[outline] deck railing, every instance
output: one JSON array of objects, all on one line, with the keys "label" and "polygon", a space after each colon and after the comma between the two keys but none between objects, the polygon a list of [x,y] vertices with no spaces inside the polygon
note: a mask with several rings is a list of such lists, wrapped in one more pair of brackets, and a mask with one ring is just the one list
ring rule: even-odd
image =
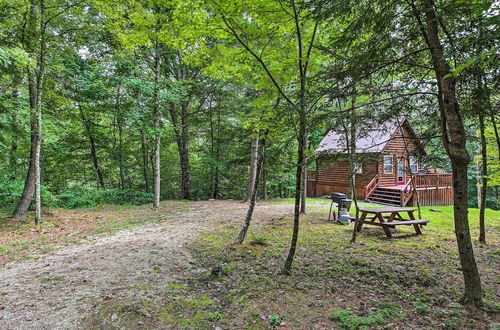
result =
[{"label": "deck railing", "polygon": [[375,176],[365,188],[366,192],[365,194],[365,198],[369,198],[369,197],[373,191],[377,188],[378,182],[378,176]]},{"label": "deck railing", "polygon": [[417,188],[421,188],[442,187],[449,187],[453,185],[453,174],[424,174],[422,175],[415,175],[414,177]]},{"label": "deck railing", "polygon": [[401,206],[406,206],[407,204],[410,200],[414,193],[412,179],[411,177],[410,180],[406,183],[404,187],[401,191],[400,194],[400,198]]}]

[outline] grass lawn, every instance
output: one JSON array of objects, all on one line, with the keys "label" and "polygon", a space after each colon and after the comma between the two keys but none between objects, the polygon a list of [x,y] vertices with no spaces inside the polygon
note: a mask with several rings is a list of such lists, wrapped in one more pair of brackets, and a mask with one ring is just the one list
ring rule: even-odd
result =
[{"label": "grass lawn", "polygon": [[[488,210],[486,214],[488,227],[488,246],[477,245],[478,229],[478,210],[470,209],[470,221],[477,259],[481,274],[486,305],[483,310],[469,311],[458,304],[463,286],[453,229],[452,207],[432,207],[442,213],[429,211],[429,207],[422,207],[422,217],[432,222],[424,228],[424,236],[415,236],[412,226],[398,226],[395,239],[387,239],[380,227],[366,226],[359,235],[356,245],[349,243],[353,227],[326,223],[329,200],[312,199],[308,202],[310,212],[302,218],[299,245],[291,276],[277,275],[287,254],[293,219],[288,217],[269,222],[258,222],[252,224],[246,243],[240,246],[233,244],[240,225],[221,228],[215,233],[208,234],[192,248],[200,263],[222,271],[217,277],[208,273],[187,282],[181,296],[208,297],[214,302],[205,310],[206,318],[196,314],[199,309],[184,308],[180,319],[174,307],[164,310],[170,318],[188,327],[268,328],[279,325],[286,328],[343,328],[347,329],[368,328],[448,328],[499,329],[500,250],[499,246],[500,212]],[[262,203],[293,204],[293,200],[279,200]],[[376,206],[361,202],[360,206]]]},{"label": "grass lawn", "polygon": [[[165,283],[164,290],[149,292],[142,282],[128,289],[138,291],[134,301],[96,300],[89,327],[106,328],[106,324],[122,328],[259,329],[279,328],[308,329],[356,329],[360,328],[401,329],[500,329],[500,212],[487,209],[486,216],[488,245],[478,245],[478,209],[470,209],[470,225],[485,298],[485,307],[480,310],[469,310],[458,304],[463,285],[453,228],[453,207],[431,207],[441,212],[429,211],[430,207],[422,207],[422,217],[431,221],[423,230],[423,236],[415,236],[412,226],[398,226],[394,238],[388,240],[380,227],[365,226],[359,234],[355,244],[350,243],[352,226],[344,226],[326,222],[330,203],[327,199],[308,199],[308,214],[302,217],[297,252],[290,277],[278,275],[288,251],[293,221],[292,216],[283,216],[273,212],[273,205],[293,205],[293,199],[261,201],[256,207],[267,205],[265,219],[255,217],[245,243],[239,246],[234,243],[243,220],[235,219],[203,235],[187,247],[195,260],[176,270],[185,278],[175,283]],[[42,254],[90,235],[112,233],[117,230],[160,219],[162,212],[181,217],[194,203],[184,202],[164,202],[160,214],[151,211],[149,206],[104,206],[83,210],[51,210],[41,225],[35,228],[29,221],[16,222],[0,216],[0,261],[6,262],[24,258],[37,258]],[[360,206],[376,206],[360,202]]]}]

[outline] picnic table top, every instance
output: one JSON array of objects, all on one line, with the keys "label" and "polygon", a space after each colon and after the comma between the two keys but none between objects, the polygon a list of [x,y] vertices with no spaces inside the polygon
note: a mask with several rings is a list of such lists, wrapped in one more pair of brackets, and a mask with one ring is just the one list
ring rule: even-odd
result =
[{"label": "picnic table top", "polygon": [[403,212],[411,212],[416,210],[414,208],[398,207],[387,207],[385,208],[360,208],[359,211],[369,213],[384,213]]}]

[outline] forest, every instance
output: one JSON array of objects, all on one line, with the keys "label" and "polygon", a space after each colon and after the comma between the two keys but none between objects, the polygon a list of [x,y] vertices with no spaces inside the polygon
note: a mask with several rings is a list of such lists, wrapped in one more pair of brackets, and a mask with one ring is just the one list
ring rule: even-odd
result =
[{"label": "forest", "polygon": [[[28,258],[45,245],[59,246],[64,232],[64,244],[108,230],[142,228],[144,218],[175,223],[178,211],[179,228],[172,224],[165,239],[174,240],[191,231],[201,236],[188,254],[215,258],[211,276],[229,276],[232,264],[244,259],[243,247],[253,256],[279,249],[269,262],[275,276],[306,275],[304,256],[318,247],[308,239],[331,239],[321,231],[311,232],[317,218],[327,218],[329,199],[309,198],[308,179],[321,169],[318,148],[328,132],[335,131],[345,135],[348,192],[355,204],[351,211],[355,229],[366,201],[356,198],[357,163],[366,166],[369,161],[358,155],[356,144],[377,127],[396,118],[406,118],[416,132],[413,138],[426,153],[419,156],[418,170],[451,175],[452,206],[420,207],[418,197],[414,197],[419,216],[436,223],[438,233],[424,230],[424,235],[433,237],[423,245],[444,246],[453,257],[457,283],[452,298],[467,307],[487,309],[489,324],[473,321],[472,329],[498,325],[499,285],[492,278],[498,275],[499,255],[500,121],[498,3],[492,0],[7,0],[0,0],[0,265]],[[177,316],[178,310],[154,311],[145,303],[130,312],[121,327],[140,328],[252,328],[251,317],[233,322],[221,305],[211,311],[198,300],[178,309],[204,311],[204,317],[194,312],[189,322]],[[396,307],[385,306],[375,319],[348,319],[354,315],[335,312],[327,318],[342,328],[382,325]],[[256,320],[271,327],[310,328],[305,324],[277,313]],[[105,315],[120,314],[107,305],[83,327],[112,328],[117,325]],[[333,230],[347,242],[346,249],[355,249],[365,234],[341,227]],[[417,327],[460,328],[471,319],[445,325],[431,323],[440,316],[434,315]],[[185,219],[205,221],[212,229],[190,229]],[[2,287],[8,273],[0,274],[0,329],[3,321]],[[273,221],[285,221],[286,239],[276,230]],[[86,216],[102,226],[89,230]],[[369,236],[370,244],[391,244]],[[331,328],[333,324],[319,322],[317,328]],[[410,328],[406,321],[400,321],[399,328]],[[17,323],[22,328],[34,328],[28,323]],[[158,321],[150,321],[155,312],[161,316]],[[413,180],[411,167],[404,174]],[[171,300],[157,304],[172,307]],[[109,305],[118,299],[106,296]],[[79,327],[68,323],[61,328]],[[151,271],[162,272],[161,265]],[[231,247],[235,240],[242,246]]]}]

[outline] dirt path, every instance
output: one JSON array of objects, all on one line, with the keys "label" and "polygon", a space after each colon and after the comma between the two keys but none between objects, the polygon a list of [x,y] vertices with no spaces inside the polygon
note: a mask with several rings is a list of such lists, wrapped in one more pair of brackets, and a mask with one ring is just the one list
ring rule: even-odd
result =
[{"label": "dirt path", "polygon": [[[86,239],[82,244],[64,248],[51,255],[43,256],[38,261],[24,261],[10,264],[8,268],[0,269],[0,300],[6,308],[0,311],[0,329],[71,329],[78,328],[81,320],[93,311],[93,303],[98,299],[124,299],[152,295],[156,289],[163,288],[168,284],[182,279],[183,273],[178,270],[188,268],[192,260],[184,246],[190,243],[201,233],[208,231],[216,225],[234,222],[241,222],[246,211],[246,204],[229,201],[225,202],[198,202],[187,204],[189,210],[175,214],[159,215],[156,222],[121,231],[111,236]],[[256,207],[255,220],[264,220],[289,215],[293,209],[287,205],[265,205]],[[140,290],[129,290],[138,286],[148,289]]]}]

